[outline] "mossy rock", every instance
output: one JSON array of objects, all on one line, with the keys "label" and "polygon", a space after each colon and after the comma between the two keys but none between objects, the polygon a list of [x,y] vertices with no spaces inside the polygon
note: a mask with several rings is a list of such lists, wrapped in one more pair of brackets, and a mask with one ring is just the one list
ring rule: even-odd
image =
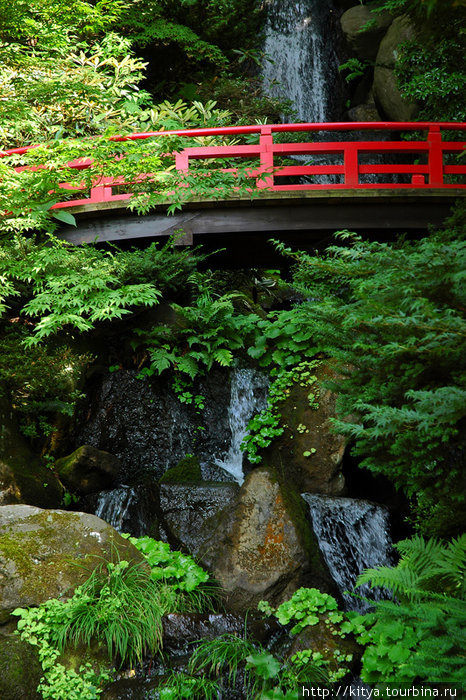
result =
[{"label": "mossy rock", "polygon": [[62,482],[70,489],[84,495],[95,493],[112,488],[116,483],[121,467],[120,460],[109,452],[100,450],[90,445],[83,445],[68,456],[58,459],[54,466]]},{"label": "mossy rock", "polygon": [[36,606],[48,599],[70,597],[75,590],[103,560],[112,561],[119,559],[144,563],[144,558],[130,542],[124,539],[109,525],[95,515],[57,510],[45,510],[25,505],[0,506],[0,625],[8,620],[11,612],[18,607]]},{"label": "mossy rock", "polygon": [[38,658],[37,648],[23,641],[15,634],[0,634],[0,697],[4,700],[39,700],[40,696],[36,689],[42,675],[41,665]]},{"label": "mossy rock", "polygon": [[177,465],[167,470],[160,479],[160,483],[175,484],[197,483],[202,482],[202,477],[200,461],[198,457],[193,455],[186,455]]}]

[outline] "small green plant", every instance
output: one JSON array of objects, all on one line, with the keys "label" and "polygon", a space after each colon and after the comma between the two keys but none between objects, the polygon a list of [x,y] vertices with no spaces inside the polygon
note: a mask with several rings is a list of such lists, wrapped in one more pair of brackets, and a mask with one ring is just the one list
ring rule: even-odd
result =
[{"label": "small green plant", "polygon": [[[241,448],[246,454],[251,463],[260,463],[262,459],[260,450],[269,446],[274,439],[284,433],[285,427],[281,422],[280,405],[290,394],[292,386],[297,383],[302,387],[315,387],[317,378],[313,371],[322,363],[318,360],[301,362],[291,369],[283,369],[273,368],[270,373],[274,379],[269,388],[267,403],[267,407],[249,421],[248,426],[248,433],[242,442]],[[309,392],[308,397],[309,406],[314,409],[318,408],[318,390],[314,388],[314,392]],[[299,425],[298,432],[306,431],[306,427]]]},{"label": "small green plant", "polygon": [[206,674],[221,677],[223,689],[235,690],[241,669],[242,689],[247,700],[263,700],[267,698],[296,700],[296,683],[328,683],[328,676],[324,668],[315,663],[312,658],[304,658],[297,655],[288,660],[272,654],[266,650],[259,644],[253,643],[245,637],[238,637],[227,633],[218,638],[201,644],[192,655],[189,666],[190,672],[194,674]]},{"label": "small green plant", "polygon": [[151,580],[164,582],[174,589],[190,593],[194,592],[201,584],[205,584],[209,579],[209,574],[196,564],[193,558],[180,552],[171,550],[169,544],[164,542],[155,540],[147,536],[136,538],[127,535],[123,535],[142,553],[151,569],[150,576]]},{"label": "small green plant", "polygon": [[212,599],[213,591],[201,587],[208,579],[208,574],[195,564],[192,558],[170,550],[167,544],[144,537],[139,539],[130,538],[145,557],[145,562],[135,564],[124,560],[114,562],[102,561],[81,586],[77,587],[72,597],[66,601],[54,599],[47,601],[36,608],[15,610],[13,614],[19,617],[18,626],[22,639],[37,647],[44,674],[39,687],[42,697],[54,700],[93,700],[98,697],[103,683],[111,679],[107,669],[93,669],[90,665],[82,666],[79,674],[56,661],[67,647],[82,645],[89,647],[95,640],[107,648],[110,662],[131,667],[142,660],[144,653],[157,653],[162,647],[162,616],[170,612],[191,612],[204,610]]},{"label": "small green plant", "polygon": [[364,615],[348,614],[352,621],[342,625],[343,629],[354,632],[366,647],[362,660],[361,678],[368,683],[406,683],[410,685],[418,683],[447,683],[463,687],[466,680],[464,661],[464,623],[466,619],[466,594],[464,580],[466,565],[466,535],[444,544],[434,539],[427,540],[418,537],[398,543],[396,547],[402,556],[396,568],[382,567],[365,571],[358,579],[357,586],[369,582],[374,586],[383,586],[395,595],[398,601],[376,601],[374,612]]}]

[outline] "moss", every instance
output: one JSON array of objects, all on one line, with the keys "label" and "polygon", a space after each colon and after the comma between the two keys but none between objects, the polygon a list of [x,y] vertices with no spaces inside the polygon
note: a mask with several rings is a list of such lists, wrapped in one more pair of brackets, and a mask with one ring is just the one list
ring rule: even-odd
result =
[{"label": "moss", "polygon": [[4,700],[33,700],[41,698],[36,691],[42,672],[38,657],[37,650],[26,642],[24,642],[14,635],[6,635],[0,634],[0,697]]},{"label": "moss", "polygon": [[186,455],[177,465],[167,470],[161,478],[159,483],[169,483],[176,484],[202,482],[202,477],[201,468],[199,458],[193,455]]}]

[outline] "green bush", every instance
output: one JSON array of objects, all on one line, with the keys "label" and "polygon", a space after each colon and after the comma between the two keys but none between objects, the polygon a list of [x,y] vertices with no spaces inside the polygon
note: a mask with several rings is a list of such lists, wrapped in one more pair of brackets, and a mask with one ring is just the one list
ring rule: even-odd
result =
[{"label": "green bush", "polygon": [[464,624],[466,620],[466,594],[465,585],[466,551],[466,535],[449,543],[441,543],[435,540],[425,540],[420,537],[398,543],[396,547],[402,556],[396,568],[380,567],[366,571],[358,579],[358,585],[369,582],[374,586],[383,586],[394,594],[399,602],[381,601],[376,603],[374,612],[361,616],[352,615],[353,630],[358,632],[358,640],[366,646],[362,661],[361,677],[367,683],[383,685],[387,683],[405,684],[409,687],[418,684],[437,684],[464,687],[466,680],[464,661]]},{"label": "green bush", "polygon": [[[466,252],[462,222],[459,216],[449,228],[417,241],[393,243],[368,242],[349,232],[338,234],[339,245],[330,247],[322,257],[299,254],[295,257],[298,267],[295,278],[299,287],[311,300],[304,303],[308,321],[302,328],[312,330],[313,341],[321,350],[338,359],[343,379],[331,385],[339,392],[338,414],[349,418],[334,420],[335,429],[353,441],[353,453],[361,458],[361,467],[386,475],[413,500],[421,531],[434,534],[455,534],[460,531],[464,500],[461,471],[466,419],[466,302],[464,280]],[[314,288],[315,273],[321,271],[330,277],[325,291],[321,286]]]}]

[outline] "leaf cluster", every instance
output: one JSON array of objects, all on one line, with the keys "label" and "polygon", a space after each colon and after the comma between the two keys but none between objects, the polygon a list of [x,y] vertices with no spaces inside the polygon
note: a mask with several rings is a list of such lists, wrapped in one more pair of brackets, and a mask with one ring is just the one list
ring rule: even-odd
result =
[{"label": "leaf cluster", "polygon": [[[338,413],[351,419],[334,421],[335,428],[354,442],[354,453],[362,457],[361,465],[377,473],[383,473],[416,502],[423,515],[420,526],[440,533],[445,528],[459,526],[443,521],[442,508],[453,503],[459,514],[464,497],[461,487],[460,456],[464,447],[464,431],[466,387],[465,345],[466,337],[464,279],[466,249],[459,226],[414,242],[391,244],[368,242],[348,233],[339,234],[341,245],[330,247],[323,257],[300,254],[297,277],[300,288],[306,290],[309,300],[305,303],[314,344],[339,361],[343,378],[332,385],[340,393]],[[329,283],[326,297],[315,296],[314,283],[316,272],[323,271],[336,281],[335,291]]]}]

